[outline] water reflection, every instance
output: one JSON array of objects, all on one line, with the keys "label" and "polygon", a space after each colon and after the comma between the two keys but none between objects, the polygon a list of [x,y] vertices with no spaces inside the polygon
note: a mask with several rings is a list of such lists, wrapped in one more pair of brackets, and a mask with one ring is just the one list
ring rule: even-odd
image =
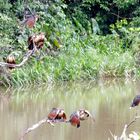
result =
[{"label": "water reflection", "polygon": [[[76,82],[64,83],[60,83],[53,85],[39,86],[29,87],[31,88],[11,89],[7,90],[5,94],[4,90],[0,90],[0,140],[17,140],[24,130],[45,117],[50,111],[51,107],[58,107],[63,108],[69,117],[72,112],[81,108],[86,108],[95,116],[96,122],[93,126],[92,120],[88,120],[81,123],[81,127],[78,129],[74,127],[69,124],[58,124],[54,127],[47,124],[42,125],[42,126],[30,133],[24,138],[27,140],[44,140],[48,139],[55,140],[78,140],[76,139],[85,140],[101,140],[106,139],[111,136],[109,130],[118,135],[121,133],[125,123],[127,123],[132,120],[133,117],[137,109],[129,110],[130,103],[134,95],[138,93],[139,89],[139,82],[125,81],[116,80],[110,81],[104,80],[106,81],[90,82],[86,81],[81,83]],[[138,123],[130,127],[129,131],[133,130],[140,131],[139,120]]]}]

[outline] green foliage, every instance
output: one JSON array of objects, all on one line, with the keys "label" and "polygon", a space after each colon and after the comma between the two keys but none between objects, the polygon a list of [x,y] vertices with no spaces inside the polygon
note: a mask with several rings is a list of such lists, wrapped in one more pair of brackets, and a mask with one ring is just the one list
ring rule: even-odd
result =
[{"label": "green foliage", "polygon": [[[28,3],[28,6],[37,13],[40,17],[32,31],[24,27],[23,32],[19,26],[19,21],[23,19],[24,2],[18,0],[15,4],[12,5],[3,1],[3,9],[0,15],[1,27],[2,33],[0,33],[1,38],[0,49],[2,49],[1,54],[1,60],[11,53],[15,53],[17,62],[19,63],[27,50],[27,40],[28,36],[34,33],[44,32],[46,36],[45,45],[42,51],[43,55],[41,59],[37,61],[33,56],[22,68],[11,70],[11,84],[16,85],[31,84],[50,81],[61,80],[72,80],[95,79],[101,77],[119,77],[117,76],[130,77],[140,75],[139,68],[140,64],[139,63],[140,56],[139,27],[134,25],[138,22],[131,21],[127,19],[122,19],[122,20],[115,18],[109,12],[111,11],[109,1],[104,2],[100,0],[87,0],[67,3],[62,1],[46,3],[37,1]],[[128,2],[120,3],[114,0],[111,5],[115,4],[123,10],[123,8],[129,9],[132,4]],[[108,20],[111,15],[114,21],[105,24],[106,20]],[[96,17],[91,15],[94,7],[96,12]],[[104,29],[112,34],[103,35]],[[103,12],[107,13],[105,17],[103,16]],[[100,6],[100,10],[96,9]],[[132,5],[135,5],[134,0]],[[8,10],[9,7],[10,13]]]},{"label": "green foliage", "polygon": [[[86,30],[87,28],[87,23],[89,19],[94,18],[95,18],[98,23],[103,34],[111,33],[109,32],[109,28],[110,24],[112,24],[116,23],[117,20],[120,20],[126,18],[130,20],[128,21],[134,21],[137,19],[134,19],[140,16],[139,13],[140,5],[138,0],[129,0],[125,1],[119,0],[105,0],[107,1],[101,0],[90,0],[72,1],[70,0],[68,4],[68,2],[66,2],[68,5],[67,13],[68,12],[70,17],[72,17],[74,16],[82,25]],[[137,23],[133,22],[135,26],[137,26],[139,22],[139,20]]]}]

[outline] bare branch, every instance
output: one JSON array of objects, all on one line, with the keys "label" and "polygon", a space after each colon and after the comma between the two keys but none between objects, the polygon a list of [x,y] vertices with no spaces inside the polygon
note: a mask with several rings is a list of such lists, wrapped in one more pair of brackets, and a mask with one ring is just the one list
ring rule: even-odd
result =
[{"label": "bare branch", "polygon": [[127,123],[127,128],[129,128],[135,121],[136,123],[136,120],[140,118],[140,116],[135,116],[133,120],[128,124]]},{"label": "bare branch", "polygon": [[47,121],[47,118],[44,119],[35,124],[31,127],[27,129],[26,130],[20,138],[20,140],[23,140],[25,135],[37,128],[44,123],[48,122]]},{"label": "bare branch", "polygon": [[121,135],[120,140],[125,140],[127,137],[126,132],[129,127],[135,122],[136,122],[136,120],[140,118],[140,116],[136,116],[138,115],[136,114],[133,120],[129,123],[125,125],[123,131]]},{"label": "bare branch", "polygon": [[26,134],[27,134],[32,131],[36,129],[41,125],[47,122],[48,123],[52,126],[54,126],[53,122],[54,123],[64,122],[68,122],[62,119],[63,120],[50,120],[47,118],[44,119],[40,120],[39,122],[26,129],[22,136],[21,136],[19,140],[23,140]]},{"label": "bare branch", "polygon": [[123,17],[117,14],[110,12],[111,14],[118,17],[118,18],[125,19],[133,19],[131,18]]},{"label": "bare branch", "polygon": [[0,62],[0,67],[7,67],[18,68],[22,66],[26,63],[26,60],[27,62],[30,57],[35,51],[35,49],[28,51],[24,57],[23,58],[22,62],[18,64],[11,64],[4,62]]},{"label": "bare branch", "polygon": [[119,139],[117,140],[127,140],[127,136],[126,133],[127,129],[127,125],[125,125],[122,133]]},{"label": "bare branch", "polygon": [[113,135],[111,131],[110,132],[114,140],[127,140],[128,138],[128,137],[126,133],[127,129],[135,122],[136,122],[136,120],[140,118],[140,116],[136,116],[138,115],[136,114],[133,120],[124,126],[123,132],[122,133],[120,137]]}]

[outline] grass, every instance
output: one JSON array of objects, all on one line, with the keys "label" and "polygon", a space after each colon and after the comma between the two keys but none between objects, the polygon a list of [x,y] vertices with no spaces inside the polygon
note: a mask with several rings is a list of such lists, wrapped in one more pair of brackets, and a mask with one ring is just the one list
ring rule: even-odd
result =
[{"label": "grass", "polygon": [[[61,49],[58,55],[59,56],[52,57],[54,56],[47,56],[43,58],[44,59],[38,61],[34,58],[33,58],[24,66],[22,68],[16,69],[11,72],[12,76],[11,82],[15,85],[31,84],[51,81],[63,80],[61,81],[70,80],[83,80],[88,79],[93,80],[100,77],[130,77],[136,74],[137,69],[136,69],[135,65],[135,61],[133,55],[130,51],[124,51],[126,52],[120,51],[121,52],[115,51],[110,53],[106,52],[100,52],[100,50],[95,48],[94,46],[90,46],[87,43],[87,47],[81,47],[81,42],[80,44],[77,40],[76,45],[77,46],[69,46],[69,48],[62,48],[62,52]],[[99,44],[99,48],[104,47]]]}]

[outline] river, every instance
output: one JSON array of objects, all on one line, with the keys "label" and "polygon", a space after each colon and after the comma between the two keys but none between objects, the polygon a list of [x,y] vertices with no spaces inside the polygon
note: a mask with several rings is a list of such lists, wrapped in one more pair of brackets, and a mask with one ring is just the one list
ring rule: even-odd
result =
[{"label": "river", "polygon": [[[70,114],[75,111],[82,108],[89,110],[95,118],[95,123],[92,122],[91,119],[81,122],[81,127],[79,128],[74,127],[67,123],[61,123],[55,124],[55,127],[53,127],[47,123],[42,125],[33,131],[27,134],[24,139],[27,140],[91,140],[107,140],[108,138],[112,138],[110,131],[116,135],[120,135],[125,124],[130,122],[135,116],[136,112],[140,113],[140,108],[129,109],[132,100],[134,96],[140,92],[140,82],[128,80],[113,79],[115,80],[102,80],[96,81],[72,82],[68,82],[53,84],[39,85],[28,87],[13,89],[15,88],[4,89],[6,88],[0,88],[0,140],[18,140],[24,131],[26,129],[45,117],[53,107],[63,108],[67,114],[67,118],[69,118]],[[128,129],[128,133],[132,131],[140,132],[140,119]]]}]

